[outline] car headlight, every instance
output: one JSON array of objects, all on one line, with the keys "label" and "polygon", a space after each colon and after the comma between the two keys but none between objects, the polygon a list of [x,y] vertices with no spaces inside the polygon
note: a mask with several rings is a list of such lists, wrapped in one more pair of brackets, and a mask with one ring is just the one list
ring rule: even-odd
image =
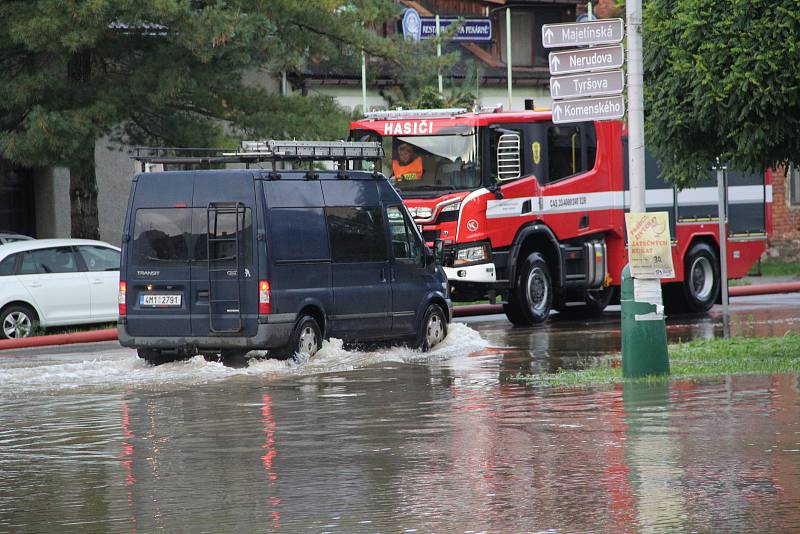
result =
[{"label": "car headlight", "polygon": [[414,219],[429,219],[432,215],[432,209],[429,207],[410,207],[408,209]]},{"label": "car headlight", "polygon": [[449,204],[442,208],[441,212],[443,213],[445,212],[456,211],[460,210],[461,202],[462,201],[460,201]]},{"label": "car headlight", "polygon": [[484,262],[489,258],[488,246],[485,244],[463,248],[457,250],[454,262],[454,266],[458,266],[467,264]]}]

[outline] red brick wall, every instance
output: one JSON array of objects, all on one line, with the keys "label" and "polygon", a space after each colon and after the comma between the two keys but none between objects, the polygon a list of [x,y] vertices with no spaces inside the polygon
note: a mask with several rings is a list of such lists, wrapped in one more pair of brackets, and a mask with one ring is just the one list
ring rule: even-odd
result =
[{"label": "red brick wall", "polygon": [[786,261],[800,261],[800,206],[789,206],[786,178],[786,170],[783,166],[773,170],[772,177],[773,202],[772,206],[773,222],[773,235],[770,241],[769,256]]}]

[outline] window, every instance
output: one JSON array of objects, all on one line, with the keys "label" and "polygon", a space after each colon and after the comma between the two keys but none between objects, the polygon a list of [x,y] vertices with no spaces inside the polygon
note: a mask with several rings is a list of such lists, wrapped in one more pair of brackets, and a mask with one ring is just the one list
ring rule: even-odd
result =
[{"label": "window", "polygon": [[34,263],[40,273],[61,273],[78,272],[78,268],[76,258],[70,247],[60,247],[56,248],[50,248],[31,251]]},{"label": "window", "polygon": [[[237,224],[241,232],[239,243],[239,252],[241,264],[250,265],[252,236],[251,208],[230,208],[220,207],[217,212],[213,210],[209,213],[206,208],[192,208],[192,234],[187,239],[193,254],[190,259],[194,261],[206,261],[210,250],[213,259],[235,265],[237,243],[232,238],[236,237]],[[210,224],[211,237],[215,239],[232,239],[229,241],[216,241],[208,242],[208,234]]]},{"label": "window", "polygon": [[23,275],[38,274],[39,271],[31,253],[26,251],[22,256],[22,260],[19,267],[18,274]]},{"label": "window", "polygon": [[423,251],[422,246],[413,229],[410,225],[409,221],[402,208],[398,206],[392,206],[387,208],[387,214],[389,225],[393,255],[395,259],[408,262],[417,263],[422,263]]},{"label": "window", "polygon": [[791,165],[787,168],[786,175],[786,184],[788,189],[788,193],[787,197],[791,206],[800,206],[800,168],[796,165]]},{"label": "window", "polygon": [[593,122],[587,122],[570,125],[555,125],[548,128],[548,181],[552,182],[560,179],[591,170],[594,166],[596,153],[596,134]]},{"label": "window", "polygon": [[274,261],[300,261],[329,260],[330,256],[327,232],[325,225],[325,216],[322,208],[271,208],[270,213],[269,233],[273,236],[271,253]]},{"label": "window", "polygon": [[326,215],[330,240],[331,255],[334,262],[353,262],[386,261],[387,257],[385,234],[381,209],[377,207],[331,207],[326,209]]},{"label": "window", "polygon": [[162,261],[187,261],[189,248],[189,233],[191,226],[191,210],[184,208],[166,208],[164,209],[141,209],[137,210],[134,228],[133,247],[133,258],[136,263],[143,264]]},{"label": "window", "polygon": [[[511,33],[512,41],[511,60],[513,66],[530,67],[534,65],[533,58],[534,60],[533,47],[534,40],[532,32],[534,28],[534,17],[531,11],[512,10],[511,23]],[[500,38],[499,43],[501,47],[500,54],[502,63],[508,63],[507,54],[506,15],[505,11],[499,11],[500,15],[498,20],[500,28]]]},{"label": "window", "polygon": [[120,266],[120,253],[113,249],[96,246],[79,246],[78,250],[89,271],[118,271]]},{"label": "window", "polygon": [[15,272],[15,266],[18,254],[13,254],[0,261],[0,276],[12,276]]}]

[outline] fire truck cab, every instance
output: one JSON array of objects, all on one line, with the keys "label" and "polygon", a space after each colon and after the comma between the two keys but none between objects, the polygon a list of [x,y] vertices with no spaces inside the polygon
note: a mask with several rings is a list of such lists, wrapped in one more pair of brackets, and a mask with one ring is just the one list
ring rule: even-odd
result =
[{"label": "fire truck cab", "polygon": [[[454,302],[500,299],[510,321],[523,326],[545,321],[551,310],[600,312],[612,301],[627,259],[624,214],[630,205],[627,181],[627,139],[623,121],[553,124],[550,110],[504,112],[497,108],[473,113],[462,109],[377,111],[351,124],[351,140],[382,142],[386,156],[378,168],[391,179],[429,244],[442,239],[445,252],[444,264]],[[720,277],[716,193],[709,174],[695,189],[679,191],[661,179],[657,161],[647,157],[647,210],[669,212],[676,278],[663,280],[667,309],[698,312],[708,310],[720,297]],[[764,251],[771,226],[771,187],[769,173],[728,173],[729,236],[727,269],[731,279],[743,277]]]}]

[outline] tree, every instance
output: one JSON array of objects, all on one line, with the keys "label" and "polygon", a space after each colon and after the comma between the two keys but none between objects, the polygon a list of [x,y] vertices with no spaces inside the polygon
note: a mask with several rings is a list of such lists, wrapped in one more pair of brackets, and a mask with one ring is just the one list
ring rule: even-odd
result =
[{"label": "tree", "polygon": [[66,166],[70,171],[72,237],[98,237],[97,196],[94,161],[95,141],[106,134],[123,143],[175,146],[224,146],[231,143],[229,136],[331,138],[346,132],[348,116],[328,97],[279,96],[245,80],[244,73],[300,71],[311,61],[324,61],[341,53],[342,48],[358,49],[400,65],[414,56],[414,44],[378,36],[369,26],[396,16],[399,8],[390,0],[272,0],[229,0],[225,2],[206,0],[75,0],[56,2],[50,0],[5,0],[0,6],[0,156],[24,166]]},{"label": "tree", "polygon": [[646,139],[648,146],[665,165],[666,176],[682,187],[690,185],[706,175],[710,164],[717,157],[735,168],[757,170],[772,166],[800,161],[800,69],[797,62],[800,57],[800,13],[797,0],[650,0],[644,3],[644,53]]}]

